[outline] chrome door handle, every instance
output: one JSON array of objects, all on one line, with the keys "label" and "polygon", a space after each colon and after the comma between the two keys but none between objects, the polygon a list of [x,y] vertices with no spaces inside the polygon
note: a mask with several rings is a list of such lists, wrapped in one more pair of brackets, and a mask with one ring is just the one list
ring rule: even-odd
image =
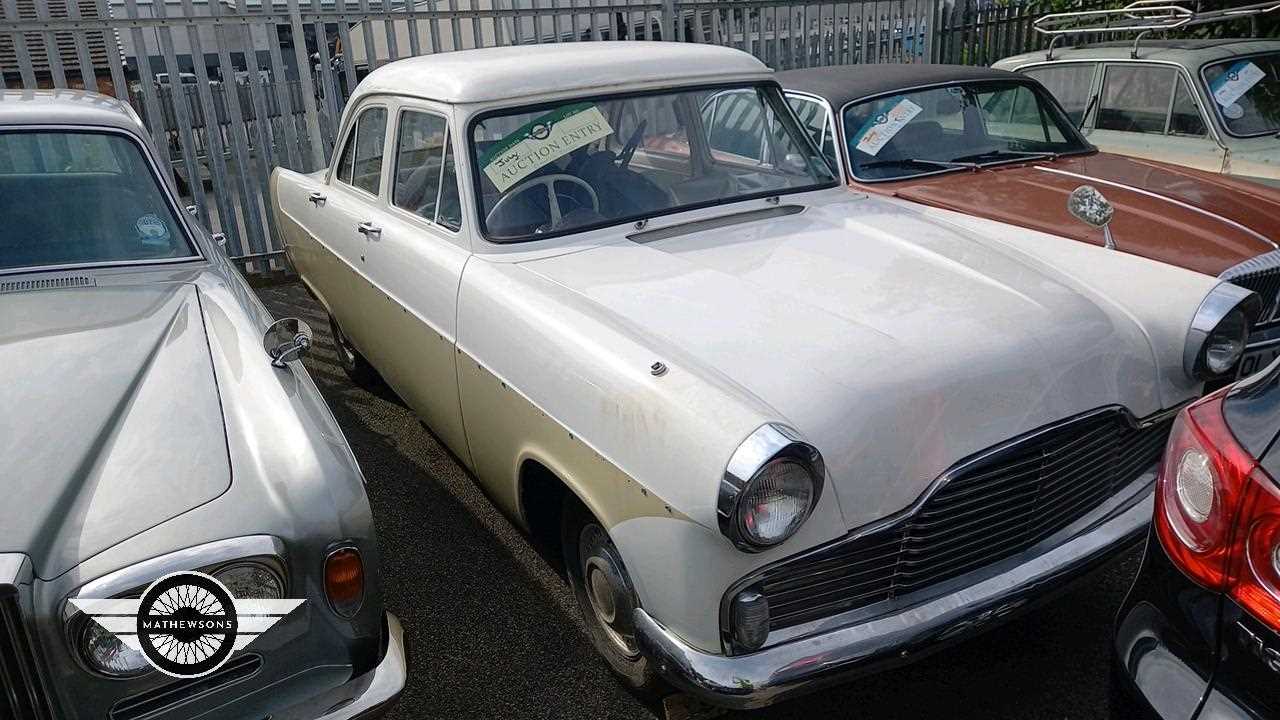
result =
[{"label": "chrome door handle", "polygon": [[376,240],[380,238],[381,228],[368,221],[360,223],[357,227],[357,231],[362,234],[366,235],[367,238],[371,240]]},{"label": "chrome door handle", "polygon": [[307,199],[317,207],[324,205],[327,199],[326,196],[317,191],[310,193]]}]

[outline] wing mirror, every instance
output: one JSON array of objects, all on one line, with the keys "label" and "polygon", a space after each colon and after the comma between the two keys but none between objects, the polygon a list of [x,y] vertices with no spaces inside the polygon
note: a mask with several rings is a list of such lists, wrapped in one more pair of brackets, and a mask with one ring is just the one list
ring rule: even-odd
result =
[{"label": "wing mirror", "polygon": [[1078,186],[1070,195],[1067,204],[1068,212],[1074,217],[1088,225],[1095,228],[1101,228],[1104,232],[1105,246],[1109,249],[1116,248],[1109,226],[1114,216],[1114,207],[1098,189],[1088,185]]},{"label": "wing mirror", "polygon": [[275,322],[266,329],[263,339],[264,348],[272,360],[272,366],[279,368],[285,367],[285,363],[300,358],[310,350],[313,340],[313,333],[308,324],[297,318],[285,318]]}]

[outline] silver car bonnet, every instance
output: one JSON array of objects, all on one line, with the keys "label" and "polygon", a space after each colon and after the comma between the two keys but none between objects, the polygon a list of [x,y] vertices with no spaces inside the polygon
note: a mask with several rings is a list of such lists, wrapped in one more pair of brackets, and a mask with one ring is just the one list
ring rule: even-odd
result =
[{"label": "silver car bonnet", "polygon": [[0,366],[6,379],[0,386],[0,454],[8,464],[0,478],[6,500],[0,507],[0,552],[25,552],[32,558],[37,576],[50,578],[117,543],[214,498],[230,487],[231,473],[220,404],[196,288],[188,283],[0,293]]},{"label": "silver car bonnet", "polygon": [[1072,279],[968,231],[895,204],[867,198],[855,210],[810,206],[795,215],[780,207],[780,217],[622,243],[523,264],[689,352],[705,366],[728,377],[768,405],[820,449],[847,525],[854,528],[906,507],[946,468],[963,458],[1029,430],[1098,407],[1121,404],[1140,417],[1161,409],[1161,374],[1146,333],[1133,316]]}]

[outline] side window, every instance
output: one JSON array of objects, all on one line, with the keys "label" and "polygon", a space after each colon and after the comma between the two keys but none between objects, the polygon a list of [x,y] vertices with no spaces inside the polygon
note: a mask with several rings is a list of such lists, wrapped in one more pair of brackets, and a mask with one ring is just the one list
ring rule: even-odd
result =
[{"label": "side window", "polygon": [[836,158],[832,125],[830,115],[823,104],[804,97],[788,95],[787,101],[800,119],[802,128],[806,130],[820,148],[824,156],[834,171],[838,169],[838,163]]},{"label": "side window", "polygon": [[436,220],[438,224],[455,231],[461,230],[462,224],[461,202],[459,196],[457,177],[454,159],[454,143],[451,133],[447,139],[442,172],[442,180]]},{"label": "side window", "polygon": [[1174,91],[1178,72],[1174,67],[1149,65],[1113,65],[1106,69],[1096,124],[1098,129],[1128,132],[1165,134],[1171,98]]},{"label": "side window", "polygon": [[715,95],[703,108],[704,124],[706,128],[708,145],[713,152],[721,152],[764,163],[765,133],[765,121],[754,91],[731,91]]},{"label": "side window", "polygon": [[352,185],[375,195],[379,194],[385,138],[387,112],[385,108],[375,107],[364,111],[357,120],[356,138],[352,174]]},{"label": "side window", "polygon": [[1085,112],[1089,109],[1093,80],[1097,65],[1090,63],[1073,63],[1041,68],[1034,68],[1024,71],[1026,75],[1040,82],[1060,103],[1071,121],[1078,127],[1082,124]]},{"label": "side window", "polygon": [[1175,135],[1202,137],[1207,135],[1207,127],[1195,100],[1184,78],[1180,76],[1177,84],[1169,126],[1169,133]]},{"label": "side window", "polygon": [[428,220],[435,221],[440,187],[443,154],[448,125],[443,117],[421,112],[404,112],[401,117],[397,138],[393,194],[393,201],[396,206],[415,213]]}]

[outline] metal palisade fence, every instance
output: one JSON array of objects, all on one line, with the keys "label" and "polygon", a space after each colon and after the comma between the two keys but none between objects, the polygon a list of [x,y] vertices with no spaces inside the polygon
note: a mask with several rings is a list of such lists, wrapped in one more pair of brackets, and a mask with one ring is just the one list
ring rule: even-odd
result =
[{"label": "metal palisade fence", "polygon": [[250,274],[285,270],[280,237],[268,206],[268,180],[274,166],[314,172],[328,164],[344,104],[359,80],[372,69],[404,57],[478,47],[556,42],[659,39],[720,44],[742,49],[778,69],[821,65],[927,61],[935,54],[933,28],[942,0],[908,0],[810,3],[761,0],[660,0],[649,2],[614,0],[167,0],[0,0],[0,79],[6,88],[84,89],[109,94],[129,103],[144,120],[186,201],[207,229],[227,235],[229,251]]},{"label": "metal palisade fence", "polygon": [[[1069,4],[1052,0],[954,0],[940,7],[932,58],[937,62],[985,66],[1012,55],[1048,47],[1051,38],[1032,29],[1035,20],[1047,14],[1067,9],[1075,11],[1104,9],[1117,6],[1117,0],[1074,0]],[[1081,40],[1096,41],[1114,39],[1111,34],[1097,33]],[[1119,38],[1133,36],[1114,35]]]}]

